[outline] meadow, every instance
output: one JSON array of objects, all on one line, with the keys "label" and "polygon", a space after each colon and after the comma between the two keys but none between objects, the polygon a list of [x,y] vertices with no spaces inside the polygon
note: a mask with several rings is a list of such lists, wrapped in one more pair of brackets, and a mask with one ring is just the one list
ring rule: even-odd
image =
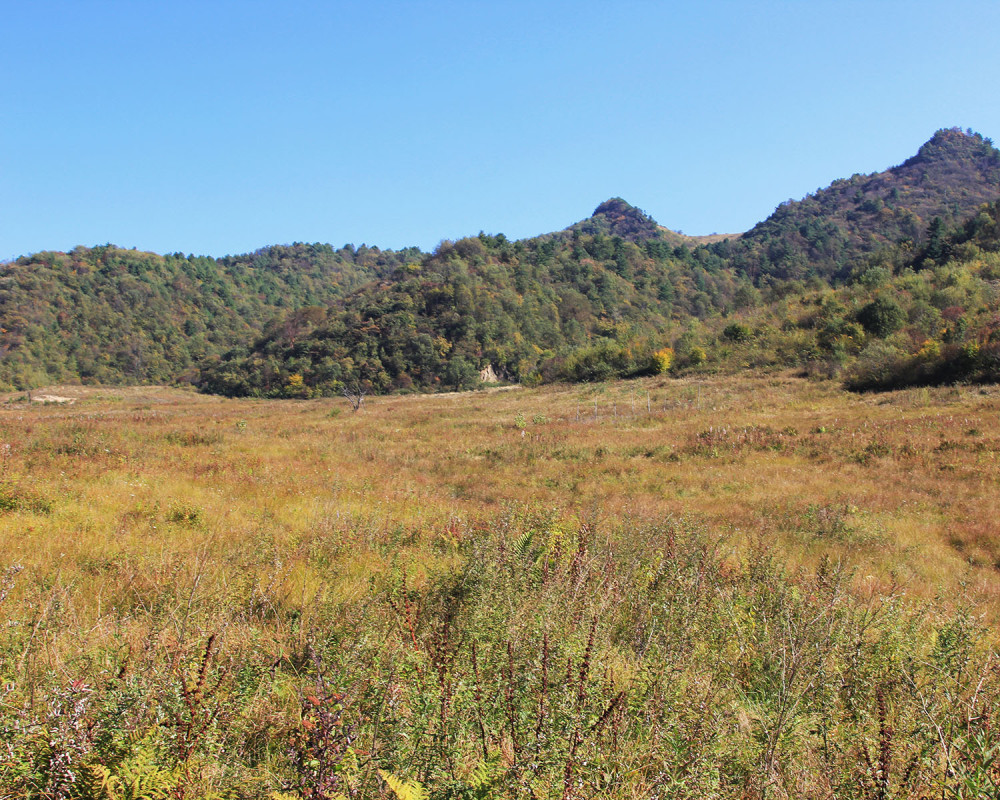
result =
[{"label": "meadow", "polygon": [[10,394],[0,409],[0,797],[51,798],[812,798],[995,797],[1000,790],[998,623],[1000,619],[1000,387],[949,387],[851,395],[832,382],[784,375],[670,379],[368,398],[356,414],[341,400],[232,400],[165,388],[51,388],[73,403],[41,403]]}]

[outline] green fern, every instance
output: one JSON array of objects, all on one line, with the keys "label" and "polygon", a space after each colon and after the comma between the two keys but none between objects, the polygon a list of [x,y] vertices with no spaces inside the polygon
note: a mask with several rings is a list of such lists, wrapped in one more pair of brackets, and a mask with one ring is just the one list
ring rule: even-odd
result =
[{"label": "green fern", "polygon": [[534,536],[534,531],[527,531],[515,540],[512,546],[512,549],[515,555],[519,557],[524,557],[528,551]]},{"label": "green fern", "polygon": [[100,763],[87,765],[83,771],[75,789],[74,796],[78,800],[165,800],[169,798],[176,784],[176,775],[171,771],[166,770],[155,763],[154,756],[150,751],[140,749],[135,758],[119,764],[114,771],[105,765]]},{"label": "green fern", "polygon": [[492,757],[490,759],[479,762],[472,770],[468,778],[467,784],[475,798],[488,798],[492,796],[492,792],[496,778],[497,759]]},{"label": "green fern", "polygon": [[428,800],[429,796],[426,790],[416,781],[406,782],[387,772],[380,769],[379,773],[396,796],[398,800]]},{"label": "green fern", "polygon": [[475,791],[486,788],[492,781],[492,764],[488,761],[482,761],[473,769],[469,777],[469,787]]}]

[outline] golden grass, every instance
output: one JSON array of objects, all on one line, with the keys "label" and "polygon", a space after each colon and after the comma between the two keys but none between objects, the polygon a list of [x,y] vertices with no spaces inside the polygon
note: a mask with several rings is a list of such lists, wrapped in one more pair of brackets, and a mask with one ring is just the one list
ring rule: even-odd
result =
[{"label": "golden grass", "polygon": [[[858,757],[858,743],[924,758],[913,787],[950,779],[930,750],[975,745],[961,725],[995,700],[995,624],[1000,614],[999,389],[939,389],[861,396],[789,375],[496,390],[465,394],[370,398],[356,415],[343,401],[223,400],[174,389],[54,387],[44,393],[76,399],[73,404],[0,402],[0,668],[5,682],[0,726],[14,754],[0,781],[11,796],[57,797],[58,753],[119,769],[122,756],[169,771],[175,796],[261,797],[299,784],[335,747],[309,733],[344,701],[349,721],[332,741],[355,748],[343,778],[367,797],[384,790],[376,770],[391,767],[435,787],[469,779],[479,763],[497,765],[498,785],[517,790],[509,775],[542,771],[537,796],[568,797],[571,772],[590,787],[581,796],[677,796],[664,780],[676,768],[694,796],[763,797],[763,780],[774,797],[829,797],[829,779],[852,786],[871,772]],[[958,726],[949,745],[926,719],[928,705]],[[958,766],[971,774],[985,764],[991,745]],[[691,750],[675,751],[675,733],[686,736]],[[540,750],[517,754],[527,735]],[[217,712],[211,731],[193,723]]]},{"label": "golden grass", "polygon": [[8,402],[0,407],[0,445],[9,445],[0,466],[5,487],[22,500],[0,515],[0,564],[20,563],[35,577],[59,575],[84,629],[111,607],[152,609],[159,602],[215,603],[254,592],[295,605],[320,595],[356,597],[369,577],[403,563],[446,564],[463,526],[484,524],[510,503],[543,508],[596,525],[621,518],[658,519],[671,516],[699,520],[726,537],[736,555],[750,541],[763,540],[789,564],[811,567],[827,556],[855,567],[857,580],[902,581],[912,595],[970,602],[994,620],[1000,611],[999,389],[950,388],[865,396],[846,394],[832,384],[772,376],[697,380],[654,379],[588,386],[495,390],[466,394],[368,398],[357,415],[341,400],[290,401],[224,400],[166,388],[87,389],[55,386],[40,393],[77,398],[73,405]]}]

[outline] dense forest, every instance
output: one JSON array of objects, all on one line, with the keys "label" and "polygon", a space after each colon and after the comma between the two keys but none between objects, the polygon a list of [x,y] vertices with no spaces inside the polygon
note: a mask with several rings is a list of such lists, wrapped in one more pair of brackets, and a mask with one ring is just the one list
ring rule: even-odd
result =
[{"label": "dense forest", "polygon": [[785,203],[747,234],[706,242],[670,231],[619,197],[600,204],[591,217],[558,232],[518,241],[487,234],[442,243],[432,252],[298,243],[220,259],[127,251],[108,245],[64,253],[45,252],[0,265],[0,385],[11,390],[52,383],[185,383],[230,396],[306,397],[354,390],[381,392],[475,388],[485,379],[534,383],[558,380],[588,381],[655,373],[793,367],[816,375],[842,375],[849,388],[870,389],[906,384],[995,379],[998,375],[998,318],[1000,152],[978,133],[941,129],[909,160],[884,172],[838,180],[801,201]]},{"label": "dense forest", "polygon": [[382,252],[378,248],[296,244],[264,248],[252,254],[216,259],[176,253],[164,256],[109,246],[79,247],[68,253],[42,252],[0,266],[0,383],[20,387],[63,381],[106,383],[189,382],[196,378],[198,365],[208,356],[258,335],[265,322],[295,307],[330,302],[394,268],[399,261],[414,257],[416,252]]},{"label": "dense forest", "polygon": [[800,201],[783,203],[770,217],[742,236],[736,246],[717,245],[718,252],[729,260],[733,266],[755,278],[807,278],[816,274],[824,279],[844,280],[873,258],[893,259],[897,267],[909,261],[926,239],[928,227],[935,218],[945,225],[955,225],[965,220],[981,203],[993,201],[1000,195],[1000,154],[989,141],[976,133],[940,129],[915,155],[899,166],[871,175],[857,175],[837,181]]}]

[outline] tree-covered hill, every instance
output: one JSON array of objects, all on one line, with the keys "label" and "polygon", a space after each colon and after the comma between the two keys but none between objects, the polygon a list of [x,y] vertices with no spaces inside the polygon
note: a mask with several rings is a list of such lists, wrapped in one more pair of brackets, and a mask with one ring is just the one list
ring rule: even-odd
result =
[{"label": "tree-covered hill", "polygon": [[[249,348],[236,348],[202,372],[202,387],[226,394],[292,394],[336,391],[339,385],[361,383],[377,391],[470,387],[479,383],[479,372],[489,366],[499,376],[517,380],[537,380],[565,375],[582,378],[640,372],[648,367],[651,337],[663,337],[675,316],[716,314],[736,292],[732,274],[706,249],[696,255],[653,238],[638,244],[620,237],[574,230],[570,235],[512,242],[501,236],[485,235],[444,243],[433,253],[363,287],[326,309],[288,315],[286,323],[269,329]],[[602,363],[594,372],[578,361],[592,347],[614,349],[614,368]]]},{"label": "tree-covered hill", "polygon": [[166,256],[114,247],[77,248],[69,253],[43,252],[0,265],[0,385],[19,387],[66,381],[105,383],[171,382],[190,377],[202,359],[257,336],[265,323],[290,308],[328,303],[413,257],[416,251],[397,253],[364,247],[335,249],[328,245],[296,245],[268,247],[251,254],[220,259],[173,254]]},{"label": "tree-covered hill", "polygon": [[[590,217],[567,228],[563,235],[577,233],[591,235],[617,236],[629,241],[635,242],[660,238],[667,240],[671,232],[661,226],[651,217],[641,210],[633,206],[621,198],[617,197],[601,203]],[[681,244],[680,237],[674,234],[673,244]]]},{"label": "tree-covered hill", "polygon": [[999,328],[997,216],[1000,193],[1000,153],[981,135],[941,129],[914,157],[885,172],[841,180],[800,201],[786,204],[744,236],[703,243],[669,230],[619,197],[600,203],[591,217],[560,231],[518,241],[486,234],[441,244],[433,253],[295,244],[219,259],[128,251],[110,246],[41,253],[0,266],[0,387],[23,387],[67,381],[102,383],[189,382],[207,391],[244,396],[309,396],[340,392],[345,386],[379,392],[470,388],[481,384],[481,375],[515,381],[594,380],[659,371],[794,367],[818,374],[844,373],[855,388],[1000,376],[991,358]]},{"label": "tree-covered hill", "polygon": [[764,279],[802,279],[816,274],[824,279],[843,279],[860,264],[880,255],[893,257],[902,262],[926,240],[931,222],[938,216],[945,225],[955,225],[974,213],[979,205],[1000,197],[1000,151],[980,135],[955,129],[941,129],[915,155],[898,166],[879,173],[841,179],[803,199],[783,204],[769,217],[741,237],[739,241],[715,245],[719,254],[757,281]]},{"label": "tree-covered hill", "polygon": [[715,234],[704,236],[689,236],[662,226],[646,213],[619,197],[614,197],[600,204],[590,217],[575,224],[560,232],[551,234],[554,238],[563,238],[577,234],[615,236],[637,243],[655,239],[676,247],[683,246],[694,248],[707,243],[721,241],[727,238],[738,239],[740,234],[730,236]]},{"label": "tree-covered hill", "polygon": [[457,389],[479,386],[479,372],[487,367],[500,377],[524,382],[604,379],[668,370],[731,371],[746,368],[793,367],[818,376],[843,373],[850,388],[869,389],[960,380],[1000,380],[1000,204],[984,204],[962,225],[941,229],[919,249],[896,245],[887,261],[869,261],[835,286],[820,280],[772,282],[760,290],[709,247],[671,247],[658,237],[637,243],[596,233],[513,242],[485,235],[444,245],[435,253],[349,295],[334,307],[290,313],[283,324],[269,328],[250,348],[235,349],[202,371],[201,388],[229,395],[307,396],[337,392],[344,385],[374,391]]}]

